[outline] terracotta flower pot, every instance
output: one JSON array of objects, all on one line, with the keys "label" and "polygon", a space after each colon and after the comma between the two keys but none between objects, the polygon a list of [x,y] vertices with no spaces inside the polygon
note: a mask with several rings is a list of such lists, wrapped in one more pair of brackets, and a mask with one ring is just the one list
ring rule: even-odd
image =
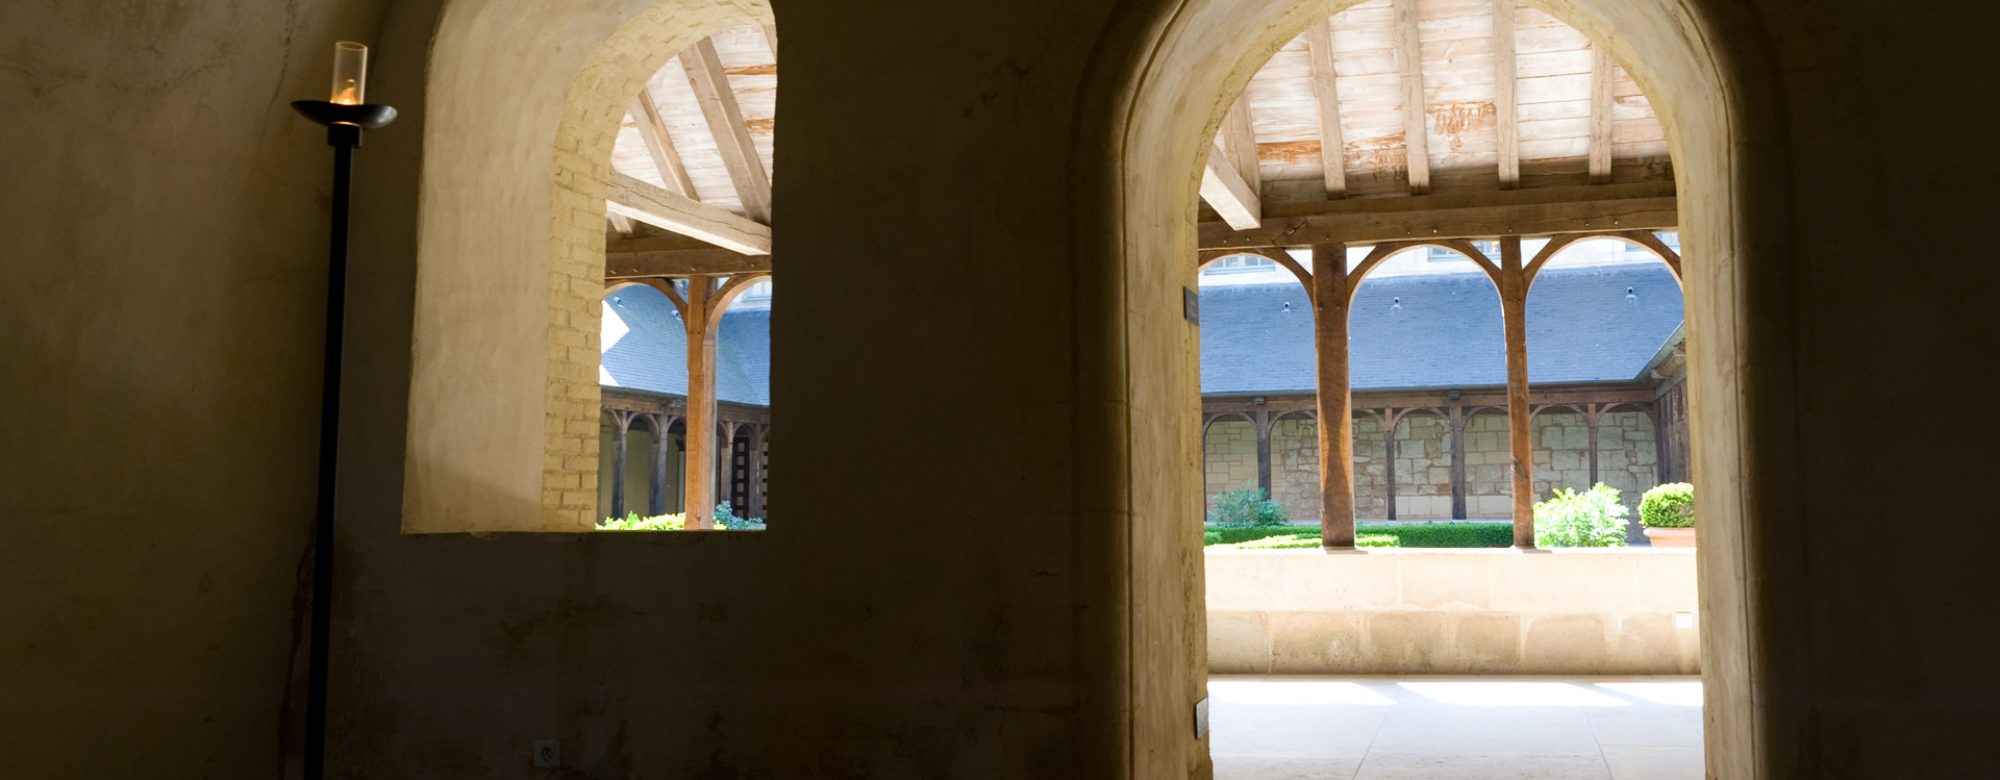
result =
[{"label": "terracotta flower pot", "polygon": [[1696,547],[1696,529],[1692,527],[1662,528],[1647,527],[1642,531],[1654,547]]}]

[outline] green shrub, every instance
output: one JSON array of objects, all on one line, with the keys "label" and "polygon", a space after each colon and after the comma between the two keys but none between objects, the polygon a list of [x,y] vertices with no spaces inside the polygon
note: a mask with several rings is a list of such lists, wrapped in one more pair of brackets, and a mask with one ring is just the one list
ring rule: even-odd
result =
[{"label": "green shrub", "polygon": [[1620,491],[1599,482],[1587,491],[1579,493],[1573,490],[1555,489],[1553,497],[1534,506],[1535,542],[1538,547],[1612,547],[1627,546],[1626,529],[1629,510],[1620,503]]},{"label": "green shrub", "polygon": [[1695,523],[1693,489],[1691,483],[1678,482],[1657,485],[1644,493],[1639,508],[1641,525],[1654,528],[1676,528],[1693,527]]},{"label": "green shrub", "polygon": [[[643,517],[635,512],[629,512],[624,518],[604,518],[596,524],[596,530],[617,531],[685,531],[685,513],[677,513]],[[730,502],[724,502],[716,507],[713,516],[717,530],[764,530],[766,526],[762,518],[744,518],[734,515]]]},{"label": "green shrub", "polygon": [[1258,527],[1286,525],[1288,521],[1282,507],[1259,488],[1247,486],[1241,489],[1223,492],[1218,498],[1215,522],[1223,526],[1236,527]]},{"label": "green shrub", "polygon": [[604,518],[596,524],[597,530],[630,531],[677,531],[684,530],[685,523],[684,514],[666,514],[649,517],[641,517],[637,512],[629,512],[625,518]]},{"label": "green shrub", "polygon": [[[1364,524],[1357,528],[1356,547],[1450,548],[1505,547],[1512,544],[1511,524],[1503,522],[1441,522],[1437,523],[1410,523]],[[1315,548],[1321,545],[1321,530],[1318,525],[1307,526],[1257,527],[1209,527],[1204,530],[1204,544],[1218,549],[1242,550]]]}]

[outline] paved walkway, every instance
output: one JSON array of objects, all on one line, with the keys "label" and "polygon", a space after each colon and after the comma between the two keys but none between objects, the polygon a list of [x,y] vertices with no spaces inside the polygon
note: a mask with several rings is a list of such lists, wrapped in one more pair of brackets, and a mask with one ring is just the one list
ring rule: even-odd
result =
[{"label": "paved walkway", "polygon": [[1216,676],[1209,683],[1212,752],[1218,780],[1289,780],[1295,778],[1358,780],[1500,779],[1543,780],[1698,780],[1702,777],[1701,684],[1697,678],[1336,678]]}]

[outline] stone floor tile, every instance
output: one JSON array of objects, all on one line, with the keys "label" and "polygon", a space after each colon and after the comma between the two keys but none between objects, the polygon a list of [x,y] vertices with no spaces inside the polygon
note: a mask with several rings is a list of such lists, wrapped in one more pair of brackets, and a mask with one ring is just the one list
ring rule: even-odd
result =
[{"label": "stone floor tile", "polygon": [[1610,780],[1611,775],[1602,756],[1594,751],[1587,755],[1504,755],[1457,753],[1401,753],[1376,750],[1369,752],[1354,780],[1564,780]]},{"label": "stone floor tile", "polygon": [[1362,759],[1358,754],[1349,759],[1311,759],[1291,757],[1251,756],[1231,756],[1217,755],[1213,758],[1217,780],[1352,780]]},{"label": "stone floor tile", "polygon": [[1698,744],[1693,746],[1604,746],[1603,751],[1605,759],[1611,770],[1613,780],[1701,780],[1704,772],[1702,747]]},{"label": "stone floor tile", "polygon": [[1702,743],[1702,735],[1699,729],[1690,723],[1685,713],[1673,710],[1672,709],[1591,710],[1587,713],[1591,727],[1599,745],[1652,746],[1694,746],[1699,748]]}]

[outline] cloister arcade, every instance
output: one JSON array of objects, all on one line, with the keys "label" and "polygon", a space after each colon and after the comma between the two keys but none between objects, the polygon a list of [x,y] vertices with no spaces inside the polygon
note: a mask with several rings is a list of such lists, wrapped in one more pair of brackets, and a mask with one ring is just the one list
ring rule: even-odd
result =
[{"label": "cloister arcade", "polygon": [[[1314,392],[1284,387],[1282,379],[1253,391],[1237,383],[1221,394],[1209,392],[1206,364],[1201,427],[1209,509],[1213,511],[1221,491],[1254,484],[1296,520],[1316,520],[1326,504],[1319,495],[1326,482],[1352,484],[1354,515],[1367,520],[1510,518],[1515,443],[1510,431],[1508,390],[1473,380],[1442,386],[1392,386],[1416,380],[1407,372],[1360,390],[1320,386],[1319,392],[1348,392],[1351,460],[1327,465],[1349,473],[1324,479],[1321,464],[1319,405]],[[1672,333],[1659,342],[1660,322],[1652,322],[1651,341],[1622,346],[1651,353],[1638,372],[1608,381],[1562,381],[1530,390],[1527,408],[1531,496],[1544,497],[1557,487],[1581,488],[1602,481],[1622,491],[1629,507],[1653,484],[1689,479],[1685,408],[1685,342],[1678,295],[1671,295]],[[1206,253],[1205,268],[1227,258],[1256,257],[1303,284],[1293,290],[1312,300],[1311,276],[1290,252],[1270,251],[1248,254]],[[1537,248],[1531,274],[1538,274],[1572,249],[1612,242],[1589,234],[1575,234]],[[1667,240],[1649,233],[1611,237],[1637,250],[1623,255],[1662,259],[1671,270],[1679,258]],[[1370,247],[1358,263],[1350,256],[1349,288],[1358,290],[1366,274],[1416,245]],[[1432,266],[1441,253],[1469,260],[1496,277],[1488,250],[1455,241],[1442,251],[1431,245]],[[1537,313],[1555,328],[1591,327],[1561,309],[1576,296],[1566,291]],[[1495,329],[1527,334],[1530,305],[1496,307],[1508,322],[1494,322]],[[1322,331],[1316,349],[1341,348]],[[1450,333],[1442,337],[1482,342],[1475,333]],[[1445,327],[1468,325],[1462,317],[1444,322]],[[1637,293],[1626,287],[1624,295],[1636,305]],[[1239,327],[1218,338],[1243,337]],[[1634,334],[1622,332],[1599,338],[1631,338]]]}]

